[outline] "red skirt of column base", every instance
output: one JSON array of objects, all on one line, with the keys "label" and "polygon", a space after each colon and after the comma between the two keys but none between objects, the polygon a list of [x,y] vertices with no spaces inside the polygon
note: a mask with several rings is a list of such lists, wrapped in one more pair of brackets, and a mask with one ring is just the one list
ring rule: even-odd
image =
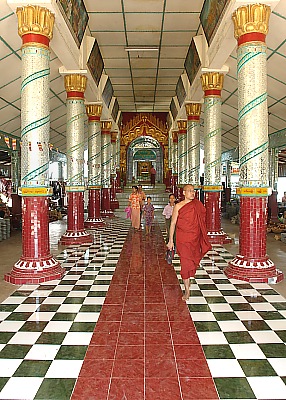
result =
[{"label": "red skirt of column base", "polygon": [[221,203],[220,192],[205,192],[204,198],[206,210],[206,224],[208,233],[208,237],[211,244],[224,244],[231,243],[232,239],[228,237],[226,233],[224,233],[221,227]]},{"label": "red skirt of column base", "polygon": [[67,226],[67,230],[58,243],[65,246],[77,244],[93,243],[93,239],[91,235],[85,230],[84,225],[84,205],[83,192],[68,192],[68,212],[67,219],[68,217]]},{"label": "red skirt of column base", "polygon": [[4,276],[5,281],[14,284],[35,284],[61,278],[64,275],[65,271],[57,261],[53,257],[50,253],[49,236],[49,228],[48,205],[46,197],[23,197],[22,216],[23,225],[22,232],[22,247],[23,253],[19,261],[13,266],[12,271]]},{"label": "red skirt of column base", "polygon": [[226,277],[251,282],[259,282],[276,283],[282,280],[283,276],[282,272],[276,269],[274,264],[269,258],[266,253],[266,236],[267,214],[267,197],[241,197],[240,202],[240,230],[239,253],[228,265],[225,270]]},{"label": "red skirt of column base", "polygon": [[114,214],[112,210],[111,211],[110,200],[110,188],[102,188],[101,191],[102,195],[101,202],[101,215],[102,217],[106,217],[113,218],[114,216]]},{"label": "red skirt of column base", "polygon": [[89,189],[89,193],[88,212],[88,217],[84,223],[84,227],[91,229],[96,229],[96,228],[105,226],[104,220],[101,218],[100,214],[100,210],[101,198],[100,189]]}]

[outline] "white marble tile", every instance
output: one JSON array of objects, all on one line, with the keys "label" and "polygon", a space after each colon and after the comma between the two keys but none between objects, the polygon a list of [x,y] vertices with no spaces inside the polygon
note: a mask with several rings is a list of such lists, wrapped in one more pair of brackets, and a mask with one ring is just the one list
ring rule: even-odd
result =
[{"label": "white marble tile", "polygon": [[0,377],[11,377],[15,372],[19,366],[22,362],[22,359],[8,359],[0,358]]},{"label": "white marble tile", "polygon": [[282,341],[279,337],[275,332],[266,330],[261,330],[263,331],[249,331],[249,333],[252,337],[256,343],[261,343],[259,344],[266,343],[282,343]]},{"label": "white marble tile", "polygon": [[36,377],[12,377],[7,383],[1,392],[0,399],[10,400],[14,400],[33,399],[40,387],[44,378]]},{"label": "white marble tile", "polygon": [[60,348],[60,345],[46,344],[34,344],[27,354],[26,353],[25,359],[30,360],[53,360],[55,357]]},{"label": "white marble tile", "polygon": [[50,321],[46,326],[43,331],[44,332],[68,332],[73,322],[71,321]]},{"label": "white marble tile", "polygon": [[266,357],[260,348],[256,343],[246,343],[244,344],[230,344],[230,346],[234,354],[237,359],[266,359]]},{"label": "white marble tile", "polygon": [[46,378],[77,378],[79,374],[80,370],[82,366],[83,360],[54,360],[51,364],[46,374]]},{"label": "white marble tile", "polygon": [[275,400],[286,399],[286,387],[284,383],[280,377],[264,376],[262,377],[248,377],[247,379],[257,399],[262,400]]},{"label": "white marble tile", "polygon": [[234,320],[230,320],[228,321],[218,321],[220,328],[223,332],[232,332],[247,331],[247,329],[241,321]]},{"label": "white marble tile", "polygon": [[209,332],[197,332],[201,345],[209,345],[224,344],[228,344],[228,343],[223,333],[224,332],[220,332],[213,331]]},{"label": "white marble tile", "polygon": [[68,332],[65,337],[62,343],[62,345],[89,345],[91,339],[93,334],[93,332]]},{"label": "white marble tile", "polygon": [[208,359],[207,362],[213,378],[226,377],[244,377],[245,375],[238,361],[234,359]]},{"label": "white marble tile", "polygon": [[41,334],[41,332],[18,332],[14,334],[14,335],[10,340],[8,343],[9,344],[23,344],[30,345],[35,344],[36,340],[37,341]]}]

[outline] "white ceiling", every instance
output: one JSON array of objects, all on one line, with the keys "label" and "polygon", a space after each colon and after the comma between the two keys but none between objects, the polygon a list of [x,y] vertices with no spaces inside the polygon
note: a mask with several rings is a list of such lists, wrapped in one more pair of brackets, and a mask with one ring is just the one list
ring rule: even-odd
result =
[{"label": "white ceiling", "polygon": [[[104,71],[110,78],[122,112],[146,111],[151,112],[169,111],[170,102],[175,93],[178,78],[184,71],[184,63],[192,37],[201,32],[199,17],[204,0],[83,0],[89,15],[88,30],[97,39],[105,65]],[[21,40],[17,32],[17,19],[4,0],[0,1],[0,130],[20,137]],[[272,14],[270,20],[270,29],[267,37],[268,53],[268,84],[269,134],[286,128],[286,35],[286,22],[285,1],[281,1]],[[230,72],[226,75],[222,97],[223,101],[222,112],[222,147],[224,151],[238,146],[237,109],[236,53],[233,52],[227,62]],[[51,84],[50,89],[51,125],[51,144],[65,152],[66,109],[65,102],[66,96],[62,78],[59,73],[61,62],[52,52],[51,59]],[[125,52],[126,46],[157,46],[159,51]]]}]

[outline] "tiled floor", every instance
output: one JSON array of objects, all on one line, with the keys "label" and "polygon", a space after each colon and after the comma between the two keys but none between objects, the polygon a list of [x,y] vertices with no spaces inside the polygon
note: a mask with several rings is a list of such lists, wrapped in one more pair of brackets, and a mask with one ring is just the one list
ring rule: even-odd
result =
[{"label": "tiled floor", "polygon": [[67,271],[63,279],[39,285],[22,286],[0,305],[0,389],[0,399],[88,399],[106,400],[181,399],[286,399],[286,300],[267,284],[251,284],[227,279],[222,271],[231,255],[221,246],[215,246],[204,259],[192,283],[192,293],[187,305],[181,301],[181,292],[175,272],[179,275],[179,258],[174,259],[175,270],[164,261],[164,243],[158,225],[149,238],[142,233],[132,233],[126,220],[117,218],[110,221],[105,229],[96,232],[93,245],[68,248],[58,255]]}]

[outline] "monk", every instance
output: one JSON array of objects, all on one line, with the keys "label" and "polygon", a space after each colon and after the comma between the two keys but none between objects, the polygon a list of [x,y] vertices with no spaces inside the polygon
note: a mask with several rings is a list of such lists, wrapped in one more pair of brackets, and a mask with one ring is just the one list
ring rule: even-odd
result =
[{"label": "monk", "polygon": [[184,200],[175,205],[172,216],[169,239],[167,246],[169,250],[174,248],[173,238],[175,229],[176,227],[176,246],[179,257],[180,255],[181,275],[184,283],[185,291],[182,300],[187,301],[190,295],[190,278],[194,276],[201,260],[207,251],[211,250],[211,246],[208,240],[205,220],[206,210],[202,203],[197,199],[195,197],[195,190],[193,185],[188,184],[184,186],[183,190]]}]

